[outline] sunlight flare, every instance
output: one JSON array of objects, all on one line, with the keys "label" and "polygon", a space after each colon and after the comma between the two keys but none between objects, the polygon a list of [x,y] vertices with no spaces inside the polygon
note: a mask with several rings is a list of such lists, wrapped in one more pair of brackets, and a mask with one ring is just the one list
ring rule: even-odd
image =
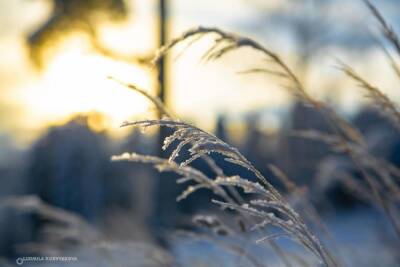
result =
[{"label": "sunlight flare", "polygon": [[146,88],[152,88],[151,76],[149,72],[136,66],[115,61],[105,57],[94,54],[71,51],[58,54],[49,65],[42,78],[38,83],[25,90],[24,100],[25,106],[35,118],[34,123],[48,123],[66,119],[77,113],[99,112],[105,115],[110,123],[109,127],[114,127],[127,117],[140,113],[145,113],[149,108],[148,102],[138,95],[109,80],[107,76],[113,76],[123,80],[131,82]]}]

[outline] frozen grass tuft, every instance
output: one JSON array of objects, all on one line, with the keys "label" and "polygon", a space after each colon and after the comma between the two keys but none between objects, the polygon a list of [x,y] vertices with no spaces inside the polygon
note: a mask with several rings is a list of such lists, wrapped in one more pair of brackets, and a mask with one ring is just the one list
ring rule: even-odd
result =
[{"label": "frozen grass tuft", "polygon": [[[312,253],[327,266],[336,266],[319,241],[309,230],[300,216],[286,201],[281,195],[267,180],[238,150],[211,134],[193,125],[177,120],[167,119],[147,120],[123,123],[122,127],[130,126],[147,127],[159,126],[171,128],[175,131],[164,139],[164,150],[176,142],[176,146],[167,159],[152,156],[133,153],[125,153],[112,157],[112,161],[128,161],[152,164],[159,172],[173,172],[179,175],[178,183],[192,182],[177,198],[179,202],[201,189],[211,190],[218,198],[210,201],[224,209],[234,210],[256,222],[251,226],[251,230],[257,230],[272,226],[279,228],[288,236]],[[251,172],[259,179],[255,182],[240,176],[221,177],[217,175],[213,177],[209,177],[201,171],[191,166],[194,161],[212,153],[216,153],[222,155],[226,161],[244,168]],[[237,202],[230,194],[228,188],[241,188],[244,193],[252,196],[252,200],[244,203]],[[184,148],[188,146],[189,156],[178,162],[177,157]],[[274,237],[267,236],[259,238],[258,242],[274,239]]]}]

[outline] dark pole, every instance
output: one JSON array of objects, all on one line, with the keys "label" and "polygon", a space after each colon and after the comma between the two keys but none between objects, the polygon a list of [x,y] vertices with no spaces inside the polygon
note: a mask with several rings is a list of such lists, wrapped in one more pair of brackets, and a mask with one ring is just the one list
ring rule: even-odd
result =
[{"label": "dark pole", "polygon": [[[167,33],[167,0],[159,0],[159,47],[163,47],[166,43]],[[163,57],[159,60],[158,67],[158,95],[164,104],[166,103],[166,88],[167,84],[166,79],[166,62],[165,57]]]},{"label": "dark pole", "polygon": [[[175,199],[178,194],[177,186],[172,178],[170,179],[164,176],[171,174],[163,174],[164,178],[158,175],[154,187],[154,203],[152,219],[154,235],[161,246],[167,246],[167,244],[164,233],[165,227],[173,225],[172,221],[177,216]],[[164,56],[159,59],[157,67],[158,71],[157,75],[158,81],[158,96],[163,103],[166,104],[167,80],[167,60]],[[168,0],[159,0],[158,20],[159,34],[158,46],[160,47],[166,44],[167,38],[167,4]],[[163,141],[168,132],[166,128],[160,127],[158,135],[158,145],[157,143],[158,155],[161,157],[167,157],[167,153],[162,150]],[[161,119],[161,114],[158,115]]]}]

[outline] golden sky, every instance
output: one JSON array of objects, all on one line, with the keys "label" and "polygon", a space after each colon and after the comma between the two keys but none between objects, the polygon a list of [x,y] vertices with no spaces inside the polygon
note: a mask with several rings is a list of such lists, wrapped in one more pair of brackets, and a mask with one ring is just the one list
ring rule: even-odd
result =
[{"label": "golden sky", "polygon": [[[90,112],[99,112],[105,115],[108,129],[119,131],[118,125],[124,120],[147,113],[152,107],[140,96],[107,79],[110,75],[126,82],[133,83],[149,90],[155,92],[154,74],[151,69],[103,56],[89,48],[85,37],[78,35],[71,37],[59,47],[42,72],[35,70],[29,61],[25,44],[25,36],[45,20],[51,9],[46,0],[15,0],[11,1],[0,1],[0,83],[0,130],[7,131],[16,136],[29,141],[48,125],[61,123],[77,113]],[[247,111],[266,109],[273,112],[287,106],[289,100],[287,92],[270,78],[257,75],[238,75],[237,72],[262,65],[259,54],[246,50],[239,51],[226,56],[218,61],[205,64],[199,63],[201,56],[212,43],[212,37],[203,39],[194,45],[182,56],[175,61],[176,51],[171,54],[168,103],[173,110],[183,118],[194,120],[204,127],[212,127],[218,113],[228,113],[235,116]],[[393,77],[382,55],[375,51],[364,55],[360,61],[359,55],[350,55],[338,48],[332,47],[330,54],[318,59],[316,65],[311,67],[309,78],[310,90],[316,94],[339,98],[344,108],[354,109],[354,104],[359,94],[352,84],[342,78],[333,67],[335,57],[351,60],[353,66],[397,99],[400,95],[398,91],[390,90],[393,86]],[[188,28],[200,25],[217,26],[235,32],[240,31],[239,22],[251,20],[255,14],[255,8],[242,0],[205,0],[197,2],[181,0],[174,0],[171,5],[170,35],[175,36]],[[104,24],[101,29],[101,38],[104,44],[121,53],[149,54],[155,51],[156,35],[156,0],[143,1],[137,0],[129,2],[133,12],[126,23],[115,25]],[[281,49],[282,57],[292,64],[294,58],[290,51],[278,45],[272,40],[270,44],[272,48]],[[268,8],[276,8],[288,1],[271,1]],[[260,39],[254,32],[241,32],[245,35]],[[328,88],[323,93],[319,88]]]}]

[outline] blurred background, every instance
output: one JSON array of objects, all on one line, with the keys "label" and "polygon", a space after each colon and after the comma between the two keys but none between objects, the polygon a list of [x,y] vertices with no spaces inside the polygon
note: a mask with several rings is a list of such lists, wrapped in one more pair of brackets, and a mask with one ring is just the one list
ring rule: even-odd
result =
[{"label": "blurred background", "polygon": [[[180,203],[174,201],[182,189],[171,175],[160,175],[148,166],[110,161],[111,155],[129,151],[160,155],[158,130],[142,132],[132,128],[118,128],[123,121],[157,117],[157,112],[146,98],[107,78],[111,76],[121,81],[137,85],[162,98],[169,109],[179,117],[212,132],[225,141],[235,146],[278,187],[282,189],[267,164],[274,164],[284,170],[291,179],[302,188],[332,230],[334,237],[345,249],[346,261],[353,266],[397,266],[399,253],[391,253],[393,233],[382,214],[344,188],[334,177],[337,170],[353,170],[344,156],[334,154],[322,143],[300,139],[291,135],[292,130],[313,129],[328,132],[328,126],[318,113],[300,103],[271,76],[240,73],[263,64],[260,54],[249,49],[241,49],[212,62],[202,62],[202,56],[214,43],[213,35],[203,38],[186,49],[184,43],[174,49],[162,63],[160,74],[149,62],[159,47],[188,29],[199,25],[216,27],[254,39],[276,52],[292,67],[311,94],[324,101],[356,126],[364,134],[372,153],[400,167],[400,138],[398,130],[372,107],[359,88],[336,68],[338,59],[348,63],[373,84],[377,84],[396,103],[400,98],[396,76],[381,49],[378,25],[361,1],[331,0],[227,0],[211,1],[159,0],[0,0],[0,202],[0,266],[13,266],[16,258],[22,255],[68,255],[79,256],[84,267],[99,263],[105,256],[89,248],[95,240],[107,241],[116,251],[147,251],[149,246],[154,255],[142,259],[134,258],[135,266],[165,266],[146,262],[152,260],[178,261],[183,266],[217,266],[222,256],[208,246],[191,247],[183,242],[175,242],[168,236],[172,229],[190,228],[190,216],[199,212],[210,212],[216,208],[209,202],[210,194],[201,192]],[[395,0],[373,1],[396,30],[400,24],[400,3]],[[60,220],[60,216],[68,217],[73,227],[60,226],[46,227],[50,222]],[[367,250],[390,247],[378,259],[365,256]],[[214,260],[212,264],[192,251],[203,252]],[[241,173],[240,169],[225,166],[231,173]]]}]

